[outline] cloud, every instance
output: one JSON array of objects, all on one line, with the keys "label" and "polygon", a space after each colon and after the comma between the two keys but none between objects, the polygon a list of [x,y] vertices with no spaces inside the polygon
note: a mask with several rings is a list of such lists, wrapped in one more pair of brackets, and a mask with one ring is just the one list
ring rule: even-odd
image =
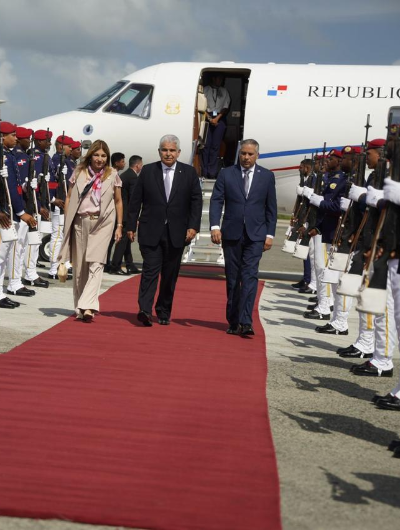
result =
[{"label": "cloud", "polygon": [[13,70],[13,65],[7,60],[7,56],[6,51],[2,48],[0,48],[0,99],[8,100],[8,92],[15,86],[17,82],[17,78]]},{"label": "cloud", "polygon": [[60,60],[57,56],[48,54],[38,53],[32,53],[26,58],[37,74],[41,69],[43,73],[51,71],[54,76],[59,79],[62,83],[63,90],[69,93],[78,94],[82,97],[89,98],[93,97],[107,87],[124,76],[133,72],[137,69],[135,65],[129,62],[122,64],[118,59],[110,59],[102,60],[91,57],[77,57],[68,56]]}]

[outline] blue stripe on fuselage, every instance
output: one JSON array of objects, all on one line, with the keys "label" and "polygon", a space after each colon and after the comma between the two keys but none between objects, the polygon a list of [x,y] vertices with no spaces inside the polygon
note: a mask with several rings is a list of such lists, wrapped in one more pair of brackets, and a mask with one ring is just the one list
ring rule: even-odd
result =
[{"label": "blue stripe on fuselage", "polygon": [[[317,153],[322,154],[323,150],[323,147],[319,147],[317,148],[313,148],[293,150],[275,152],[267,153],[260,154],[259,158],[263,159],[264,158],[271,158],[289,156],[304,154],[304,155],[309,154],[310,156]],[[333,149],[342,150],[344,146],[326,146],[326,155]]]}]

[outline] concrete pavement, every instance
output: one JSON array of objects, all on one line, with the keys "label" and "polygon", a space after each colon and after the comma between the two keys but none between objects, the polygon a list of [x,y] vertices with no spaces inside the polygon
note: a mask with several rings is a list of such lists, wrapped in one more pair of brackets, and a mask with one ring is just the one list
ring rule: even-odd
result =
[{"label": "concrete pavement", "polygon": [[[398,351],[395,360],[395,376],[391,379],[360,378],[351,374],[349,368],[353,362],[339,358],[335,352],[336,347],[349,345],[357,335],[359,317],[353,308],[350,318],[350,335],[334,337],[317,334],[314,330],[317,323],[303,319],[302,314],[307,304],[307,296],[299,294],[289,287],[291,282],[273,279],[266,282],[260,301],[260,316],[266,332],[268,375],[267,395],[280,477],[284,530],[341,530],[345,528],[373,530],[379,525],[383,528],[396,528],[400,512],[400,460],[394,459],[385,447],[391,440],[398,437],[400,414],[377,410],[369,401],[375,393],[385,394],[391,389],[399,374]],[[2,310],[0,314],[0,351],[4,352],[61,321],[72,313],[72,295],[71,282],[53,284],[49,290],[38,290],[35,297],[24,301],[18,310]],[[0,530],[105,530],[113,527],[80,524],[63,521],[42,521],[1,517]],[[277,239],[275,252],[264,258],[274,263],[273,271],[286,270],[289,262],[299,266],[298,261],[280,252],[281,241]],[[117,276],[104,275],[102,291],[125,279]],[[135,299],[131,308],[135,311]]]}]

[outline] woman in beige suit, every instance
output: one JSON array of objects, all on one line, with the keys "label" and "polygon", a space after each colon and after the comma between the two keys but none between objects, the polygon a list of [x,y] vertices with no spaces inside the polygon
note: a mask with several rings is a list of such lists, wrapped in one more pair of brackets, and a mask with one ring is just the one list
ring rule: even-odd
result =
[{"label": "woman in beige suit", "polygon": [[60,262],[72,261],[73,267],[73,287],[74,303],[77,319],[81,319],[86,322],[92,322],[95,313],[99,311],[99,294],[104,266],[106,262],[108,245],[117,219],[117,227],[115,231],[115,239],[118,243],[122,236],[122,224],[123,210],[121,194],[122,182],[115,169],[110,166],[110,152],[106,142],[97,139],[91,146],[82,162],[75,170],[70,180],[70,186],[65,204],[66,217],[64,231],[65,235],[59,257]]}]

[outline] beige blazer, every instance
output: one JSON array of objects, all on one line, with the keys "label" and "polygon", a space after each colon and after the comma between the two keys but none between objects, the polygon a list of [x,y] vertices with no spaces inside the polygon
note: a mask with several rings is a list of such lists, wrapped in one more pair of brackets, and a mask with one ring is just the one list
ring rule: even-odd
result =
[{"label": "beige blazer", "polygon": [[[88,244],[86,252],[86,262],[93,262],[106,263],[107,259],[107,251],[114,230],[116,215],[114,199],[114,185],[117,172],[114,168],[106,180],[102,182],[100,209],[100,213],[99,218],[89,234]],[[76,184],[73,186],[64,227],[64,237],[58,260],[62,262],[71,261],[71,249],[74,219],[77,214],[80,201],[80,196],[86,184],[87,171],[76,173],[75,169]]]}]

